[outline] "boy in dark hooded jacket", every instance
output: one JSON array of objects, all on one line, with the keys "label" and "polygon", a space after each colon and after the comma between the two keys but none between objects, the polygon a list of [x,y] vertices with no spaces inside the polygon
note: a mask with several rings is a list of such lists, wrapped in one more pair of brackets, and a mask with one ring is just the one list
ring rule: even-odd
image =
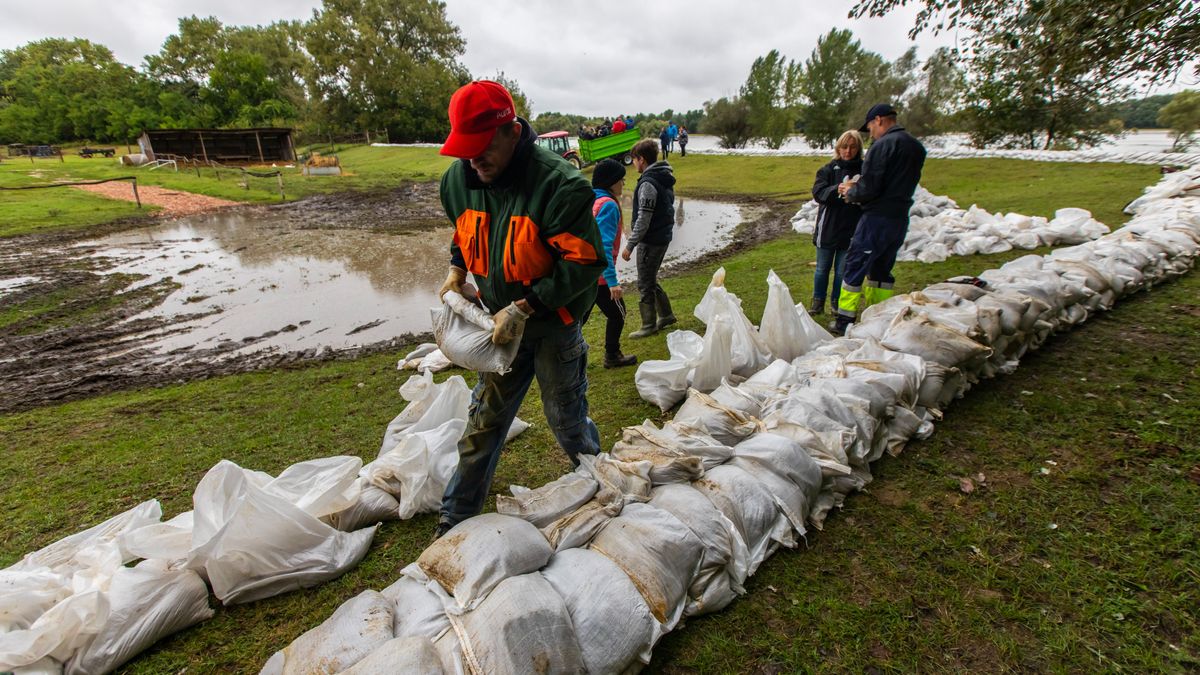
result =
[{"label": "boy in dark hooded jacket", "polygon": [[658,149],[653,140],[643,139],[632,148],[633,164],[641,175],[635,188],[633,203],[635,217],[632,232],[621,255],[624,260],[630,260],[633,250],[637,247],[637,285],[640,293],[639,306],[642,324],[640,329],[630,334],[631,339],[646,337],[676,322],[667,294],[657,282],[657,275],[672,238],[675,219],[674,196],[675,179],[671,167],[665,160],[657,161]]}]

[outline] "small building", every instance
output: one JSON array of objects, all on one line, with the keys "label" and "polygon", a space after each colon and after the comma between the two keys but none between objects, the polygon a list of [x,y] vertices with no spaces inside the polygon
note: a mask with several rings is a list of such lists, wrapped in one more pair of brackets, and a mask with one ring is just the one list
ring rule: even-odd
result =
[{"label": "small building", "polygon": [[292,138],[292,130],[288,128],[246,128],[242,129],[166,129],[144,130],[138,141],[142,152],[151,161],[168,156],[206,162],[231,163],[242,163],[291,162],[296,158]]}]

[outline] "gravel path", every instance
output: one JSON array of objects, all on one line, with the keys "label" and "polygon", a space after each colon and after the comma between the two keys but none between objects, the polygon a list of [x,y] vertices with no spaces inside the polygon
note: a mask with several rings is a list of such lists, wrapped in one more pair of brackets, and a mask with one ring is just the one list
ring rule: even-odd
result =
[{"label": "gravel path", "polygon": [[[138,192],[143,204],[161,207],[160,215],[173,216],[190,215],[228,206],[236,206],[237,202],[150,185],[139,185]],[[102,184],[73,186],[79,189],[113,199],[128,201],[134,201],[133,191],[127,182],[111,182]]]}]

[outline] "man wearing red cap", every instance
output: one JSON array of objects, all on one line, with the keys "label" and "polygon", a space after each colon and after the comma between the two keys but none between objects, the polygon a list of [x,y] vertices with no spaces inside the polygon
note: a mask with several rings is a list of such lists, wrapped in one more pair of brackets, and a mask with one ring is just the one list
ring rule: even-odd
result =
[{"label": "man wearing red cap", "polygon": [[459,464],[445,491],[436,537],[482,510],[506,434],[534,377],[538,379],[545,415],[553,434],[575,465],[579,455],[599,453],[599,433],[588,415],[586,366],[588,349],[579,326],[593,303],[598,278],[605,268],[600,234],[592,214],[593,190],[580,173],[559,156],[537,145],[531,125],[516,115],[512,97],[500,83],[477,80],[457,89],[448,106],[451,131],[440,153],[459,158],[441,177],[440,196],[447,215],[455,226],[449,274],[439,293],[462,291],[468,271],[473,275],[482,304],[495,315],[494,343],[503,344],[521,338],[519,349],[508,374],[482,373],[473,393],[467,428],[458,446]]}]

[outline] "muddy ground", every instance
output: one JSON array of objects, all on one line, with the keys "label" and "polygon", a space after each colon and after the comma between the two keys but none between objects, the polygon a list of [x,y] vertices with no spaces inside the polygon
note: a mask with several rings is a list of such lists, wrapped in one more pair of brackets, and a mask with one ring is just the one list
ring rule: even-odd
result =
[{"label": "muddy ground", "polygon": [[[128,290],[137,277],[105,274],[115,263],[73,246],[102,234],[161,224],[161,218],[143,218],[112,223],[71,234],[57,233],[0,239],[0,279],[36,276],[36,280],[0,294],[0,412],[11,412],[132,388],[179,383],[223,375],[326,360],[351,359],[370,353],[393,352],[430,336],[409,334],[347,350],[317,349],[290,352],[272,348],[247,354],[245,348],[273,336],[277,331],[214,347],[158,353],[149,344],[173,332],[188,316],[131,319],[157,305],[177,287],[169,280]],[[420,183],[380,192],[320,195],[281,205],[235,207],[283,212],[301,229],[351,229],[397,233],[445,225],[435,183]],[[793,208],[722,195],[717,199],[767,207],[755,210],[753,220],[742,224],[729,247],[673,268],[674,273],[704,265],[787,232]]]}]

